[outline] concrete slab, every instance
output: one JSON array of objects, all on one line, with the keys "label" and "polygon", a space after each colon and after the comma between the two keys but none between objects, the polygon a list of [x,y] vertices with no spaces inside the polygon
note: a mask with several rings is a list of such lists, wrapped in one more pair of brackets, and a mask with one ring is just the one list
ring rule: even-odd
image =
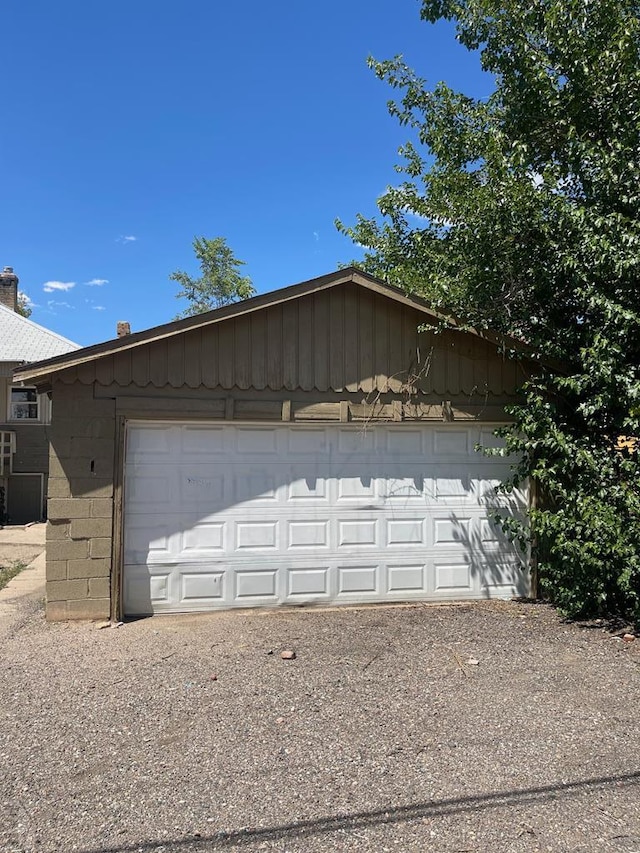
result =
[{"label": "concrete slab", "polygon": [[13,615],[16,611],[16,602],[26,596],[45,595],[45,572],[46,568],[45,539],[46,524],[42,523],[23,527],[5,527],[0,529],[0,565],[9,565],[16,561],[28,563],[27,567],[9,582],[0,592],[0,619]]}]

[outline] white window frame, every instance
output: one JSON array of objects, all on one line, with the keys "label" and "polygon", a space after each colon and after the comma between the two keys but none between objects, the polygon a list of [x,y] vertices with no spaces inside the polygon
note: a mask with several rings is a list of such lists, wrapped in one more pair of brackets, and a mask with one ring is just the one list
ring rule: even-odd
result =
[{"label": "white window frame", "polygon": [[[13,384],[8,387],[8,422],[26,424],[42,423],[43,408],[41,396],[37,392],[35,386],[19,385]],[[16,417],[14,409],[14,405],[21,405],[36,406],[36,417]],[[13,401],[13,391],[35,391],[35,400],[23,402]]]}]

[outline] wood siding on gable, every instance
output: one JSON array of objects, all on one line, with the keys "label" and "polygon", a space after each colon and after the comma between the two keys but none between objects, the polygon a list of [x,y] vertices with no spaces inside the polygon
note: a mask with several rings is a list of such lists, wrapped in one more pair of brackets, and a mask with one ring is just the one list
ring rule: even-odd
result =
[{"label": "wood siding on gable", "polygon": [[518,362],[499,356],[494,345],[469,333],[454,331],[417,330],[425,319],[422,313],[352,283],[303,297],[111,355],[60,373],[62,382],[90,384],[147,387],[246,389],[283,391],[414,394],[448,396],[514,395],[523,378]]}]

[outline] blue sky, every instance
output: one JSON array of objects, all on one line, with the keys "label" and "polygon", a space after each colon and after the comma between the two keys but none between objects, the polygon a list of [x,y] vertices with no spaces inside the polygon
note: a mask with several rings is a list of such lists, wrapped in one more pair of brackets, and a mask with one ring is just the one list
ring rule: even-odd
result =
[{"label": "blue sky", "polygon": [[129,320],[134,331],[171,320],[183,306],[174,298],[178,286],[167,278],[176,268],[198,273],[191,246],[194,236],[224,236],[260,293],[326,273],[358,255],[358,250],[335,230],[334,218],[353,223],[356,213],[374,214],[376,197],[400,178],[394,170],[398,146],[409,138],[385,110],[392,91],[366,68],[366,57],[389,58],[398,53],[432,84],[442,80],[473,95],[489,95],[490,82],[479,70],[478,60],[456,44],[452,27],[421,22],[418,0],[277,0],[273,2],[204,0],[91,0],[31,0],[25,3],[4,3],[0,16],[3,44],[0,227],[0,266],[13,265],[23,288],[35,304],[32,319],[84,345],[114,337],[116,320]]}]

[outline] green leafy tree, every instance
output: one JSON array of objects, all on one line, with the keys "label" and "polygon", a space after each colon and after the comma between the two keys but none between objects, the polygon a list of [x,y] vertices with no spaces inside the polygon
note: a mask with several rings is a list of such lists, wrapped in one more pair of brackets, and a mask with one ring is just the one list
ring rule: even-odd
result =
[{"label": "green leafy tree", "polygon": [[187,317],[212,310],[233,302],[251,297],[255,292],[250,278],[241,276],[238,269],[246,263],[236,258],[223,237],[212,238],[196,237],[193,242],[193,248],[200,267],[201,275],[197,279],[182,271],[176,271],[169,276],[182,287],[175,298],[186,298],[190,303],[189,307],[179,314],[177,318]]},{"label": "green leafy tree", "polygon": [[543,586],[568,615],[625,613],[640,618],[640,465],[635,441],[620,449],[619,436],[640,436],[640,3],[620,0],[422,0],[422,18],[433,23],[444,18],[455,23],[458,42],[479,55],[483,69],[493,75],[496,88],[487,99],[472,98],[440,83],[431,88],[397,57],[389,61],[369,60],[376,74],[402,93],[389,111],[411,130],[411,140],[402,148],[404,181],[377,200],[381,216],[338,227],[365,248],[364,268],[430,298],[436,306],[472,324],[509,332],[526,340],[541,364],[563,363],[563,371],[540,366],[523,388],[525,404],[513,408],[514,425],[503,430],[509,451],[517,451],[522,459],[513,480],[530,475],[537,481],[542,502],[531,511],[528,530],[510,524],[514,536],[531,538],[537,550]]},{"label": "green leafy tree", "polygon": [[32,315],[32,311],[31,302],[28,296],[22,292],[18,293],[17,305],[16,312],[27,319]]}]

